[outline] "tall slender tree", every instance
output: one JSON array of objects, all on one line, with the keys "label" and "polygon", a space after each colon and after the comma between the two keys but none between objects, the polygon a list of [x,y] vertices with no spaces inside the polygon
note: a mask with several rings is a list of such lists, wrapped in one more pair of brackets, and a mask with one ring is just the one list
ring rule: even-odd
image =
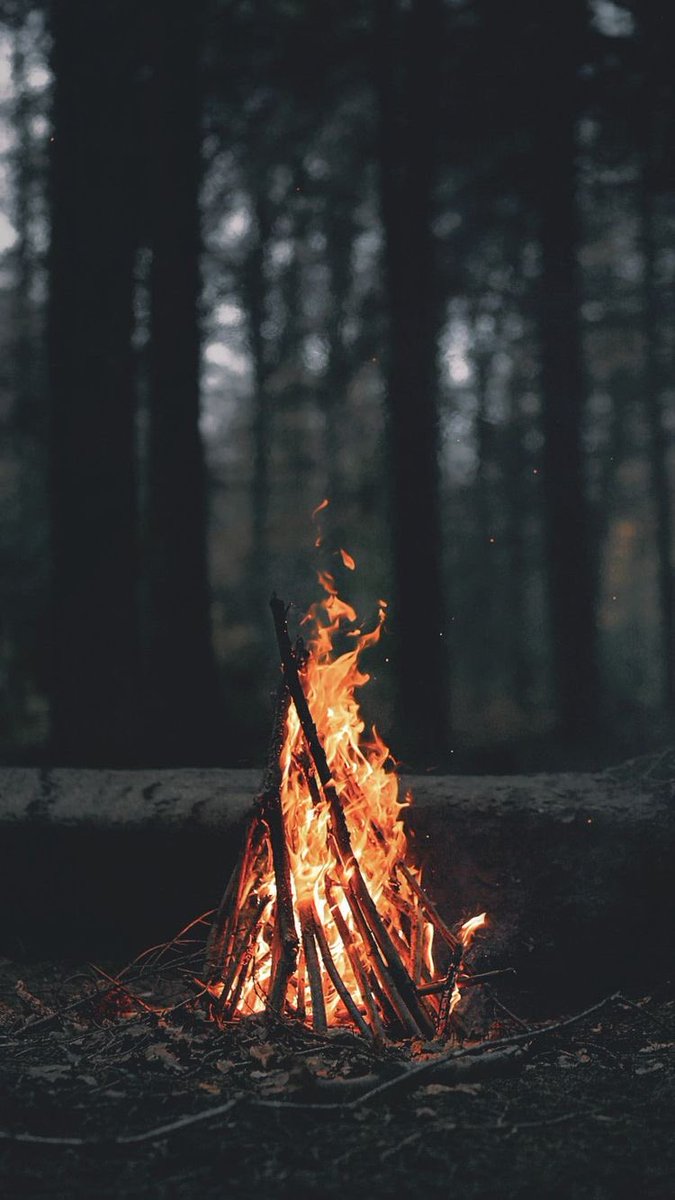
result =
[{"label": "tall slender tree", "polygon": [[269,526],[270,464],[272,429],[272,415],[268,384],[270,358],[268,342],[265,336],[266,296],[269,248],[272,225],[272,216],[268,193],[269,181],[268,172],[263,168],[250,188],[251,224],[248,249],[242,271],[242,296],[247,325],[248,341],[253,370],[253,411],[252,540],[250,566],[253,597],[262,617],[263,607],[266,616],[270,590],[269,571]]},{"label": "tall slender tree", "polygon": [[36,432],[36,424],[39,420],[38,413],[35,344],[35,312],[33,302],[35,267],[35,252],[32,244],[31,225],[35,207],[36,152],[31,131],[31,100],[28,87],[26,55],[28,35],[24,22],[18,22],[13,34],[12,61],[12,83],[14,94],[13,114],[16,137],[16,148],[14,156],[14,223],[17,235],[15,250],[15,274],[13,295],[15,320],[13,389],[14,393],[14,426],[21,432]]},{"label": "tall slender tree", "polygon": [[636,138],[639,152],[639,212],[643,269],[642,285],[643,341],[644,346],[643,375],[644,398],[650,453],[650,477],[656,549],[658,598],[660,629],[660,682],[662,703],[672,712],[675,707],[675,567],[673,547],[672,485],[669,467],[669,438],[664,390],[663,350],[662,346],[663,316],[658,261],[659,242],[657,217],[659,196],[674,189],[670,159],[675,118],[675,100],[672,77],[675,66],[672,39],[675,34],[675,19],[671,11],[649,0],[637,8],[641,93],[637,106]]},{"label": "tall slender tree", "polygon": [[541,266],[539,312],[542,400],[544,518],[553,667],[559,727],[564,738],[578,743],[597,724],[598,684],[594,583],[591,553],[592,534],[586,484],[582,434],[584,413],[585,379],[580,321],[581,291],[578,259],[580,228],[577,200],[577,126],[580,112],[579,84],[588,14],[585,0],[567,0],[536,16],[539,34],[533,102],[536,132],[533,171],[538,207]]},{"label": "tall slender tree", "polygon": [[148,161],[148,236],[150,252],[150,324],[147,450],[147,503],[145,517],[146,621],[144,638],[149,752],[166,760],[203,760],[223,752],[224,740],[218,744],[218,701],[210,622],[210,595],[207,556],[207,482],[200,426],[200,317],[201,273],[200,187],[202,179],[200,65],[205,9],[204,0],[180,5],[148,0],[149,126]]},{"label": "tall slender tree", "polygon": [[440,310],[432,227],[437,156],[437,121],[443,36],[443,6],[440,0],[414,0],[405,13],[396,0],[378,0],[375,44],[380,110],[379,153],[381,210],[385,239],[385,264],[389,327],[386,366],[389,472],[395,607],[396,655],[398,666],[398,744],[425,764],[439,761],[447,748],[448,712],[439,499],[437,356]]},{"label": "tall slender tree", "polygon": [[136,65],[133,52],[136,6],[132,0],[55,0],[51,7],[53,89],[53,131],[51,141],[51,228],[48,350],[51,387],[51,476],[53,587],[53,662],[51,692],[54,755],[61,761],[117,762],[133,758],[136,735],[136,700],[138,692],[137,563],[134,449],[134,398],[131,343],[134,245],[135,120],[133,87]]},{"label": "tall slender tree", "polygon": [[324,419],[324,451],[326,470],[326,493],[332,502],[325,516],[330,546],[342,546],[349,539],[345,530],[344,419],[346,396],[353,364],[345,338],[345,331],[352,281],[356,199],[350,187],[334,180],[330,195],[325,205],[324,225],[326,241],[326,263],[328,279],[328,302],[325,327],[327,361],[321,384],[321,403]]}]

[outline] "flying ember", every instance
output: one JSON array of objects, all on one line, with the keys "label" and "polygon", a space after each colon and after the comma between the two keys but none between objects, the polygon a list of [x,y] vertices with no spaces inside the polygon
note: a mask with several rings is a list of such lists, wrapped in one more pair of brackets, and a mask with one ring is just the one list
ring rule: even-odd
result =
[{"label": "flying ember", "polygon": [[[326,595],[308,611],[300,625],[306,638],[290,643],[285,605],[275,597],[271,604],[282,662],[272,740],[262,789],[249,824],[240,858],[212,925],[207,954],[208,990],[215,1018],[225,1020],[267,1010],[311,1025],[316,1031],[348,1023],[372,1038],[448,1035],[467,972],[463,958],[486,914],[471,918],[453,933],[423,889],[420,869],[411,862],[401,814],[411,797],[402,802],[391,753],[374,727],[367,734],[356,693],[370,678],[361,665],[362,656],[381,636],[387,606],[381,601],[374,629],[363,633],[353,608],[339,597],[333,576],[321,571],[318,579]],[[355,569],[353,557],[341,549],[343,565]]]}]

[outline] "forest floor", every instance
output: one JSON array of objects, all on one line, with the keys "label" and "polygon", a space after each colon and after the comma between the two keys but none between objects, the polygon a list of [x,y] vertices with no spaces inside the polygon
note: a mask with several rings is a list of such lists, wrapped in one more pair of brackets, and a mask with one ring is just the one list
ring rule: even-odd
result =
[{"label": "forest floor", "polygon": [[[192,1002],[174,1005],[195,992],[188,967],[160,966],[156,957],[154,973],[124,975],[126,991],[111,984],[97,968],[74,969],[52,964],[0,964],[0,1193],[4,1197],[117,1198],[309,1198],[377,1200],[392,1197],[491,1197],[512,1200],[600,1200],[638,1195],[641,1200],[673,1200],[675,1189],[675,991],[667,984],[647,997],[613,998],[574,1024],[520,1042],[519,1050],[503,1053],[492,1072],[475,1070],[476,1056],[461,1059],[468,1069],[460,1079],[444,1077],[441,1068],[402,1082],[406,1065],[428,1063],[439,1054],[438,1046],[399,1046],[380,1053],[345,1029],[322,1036],[255,1018],[220,1029]],[[486,1035],[491,1038],[523,1033],[508,1017],[487,1014]],[[384,1080],[386,1087],[362,1102],[360,1097]],[[157,1011],[160,992],[165,1012]]]}]

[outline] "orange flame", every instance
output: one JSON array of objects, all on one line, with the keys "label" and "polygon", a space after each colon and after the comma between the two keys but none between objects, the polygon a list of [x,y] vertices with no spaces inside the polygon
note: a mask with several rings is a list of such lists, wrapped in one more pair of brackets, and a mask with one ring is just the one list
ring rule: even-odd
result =
[{"label": "orange flame", "polygon": [[[407,839],[400,815],[410,799],[401,800],[391,752],[374,727],[367,738],[355,692],[370,679],[359,663],[364,651],[379,641],[385,617],[385,601],[380,602],[376,626],[365,634],[356,626],[357,612],[339,597],[331,574],[320,571],[318,580],[327,595],[311,607],[303,621],[310,629],[303,686],[345,814],[355,856],[379,914],[410,974],[418,983],[429,982],[435,975],[433,950],[434,928],[417,904],[414,883],[421,883],[421,872],[407,863]],[[300,930],[300,910],[312,909],[323,930],[337,971],[352,996],[359,997],[358,981],[347,941],[360,938],[346,896],[340,885],[340,865],[333,850],[329,808],[317,787],[297,713],[290,705],[281,755],[281,803],[289,856],[294,915]],[[264,902],[248,974],[235,1008],[241,1015],[264,1010],[274,968],[276,884],[273,863],[269,861],[255,889]],[[288,1001],[293,1011],[308,1018],[312,1012],[311,991],[303,971],[296,970],[289,983]],[[322,967],[321,982],[328,1024],[342,1024],[349,1016],[326,971]],[[458,935],[465,947],[486,917],[484,913],[466,922]],[[337,636],[353,638],[351,648],[336,654],[333,645]],[[412,883],[396,870],[405,861]]]},{"label": "orange flame", "polygon": [[340,548],[339,554],[340,553],[344,566],[353,572],[356,568],[356,563],[353,557],[344,549]]},{"label": "orange flame", "polygon": [[461,927],[459,933],[460,940],[465,948],[469,947],[477,930],[485,926],[488,915],[484,912],[467,920]]}]

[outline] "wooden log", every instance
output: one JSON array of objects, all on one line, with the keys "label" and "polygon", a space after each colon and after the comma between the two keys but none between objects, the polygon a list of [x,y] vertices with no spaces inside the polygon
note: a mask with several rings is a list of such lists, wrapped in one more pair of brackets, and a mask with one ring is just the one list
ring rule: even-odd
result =
[{"label": "wooden log", "polygon": [[[516,987],[523,1010],[541,1015],[579,1007],[618,986],[642,994],[659,982],[664,946],[671,943],[675,892],[675,806],[672,801],[675,751],[601,772],[538,776],[403,776],[400,788],[414,792],[414,803],[400,814],[425,862],[425,885],[453,930],[464,917],[488,909],[493,926],[475,953],[476,971],[507,963],[517,969]],[[261,788],[259,771],[214,769],[118,770],[3,767],[0,772],[0,952],[12,958],[19,939],[32,957],[60,954],[96,959],[103,950],[118,961],[135,956],[139,947],[165,941],[194,913],[216,908],[241,848],[254,794]],[[87,922],[82,921],[82,895],[87,896]],[[511,984],[503,998],[516,1004]]]}]

